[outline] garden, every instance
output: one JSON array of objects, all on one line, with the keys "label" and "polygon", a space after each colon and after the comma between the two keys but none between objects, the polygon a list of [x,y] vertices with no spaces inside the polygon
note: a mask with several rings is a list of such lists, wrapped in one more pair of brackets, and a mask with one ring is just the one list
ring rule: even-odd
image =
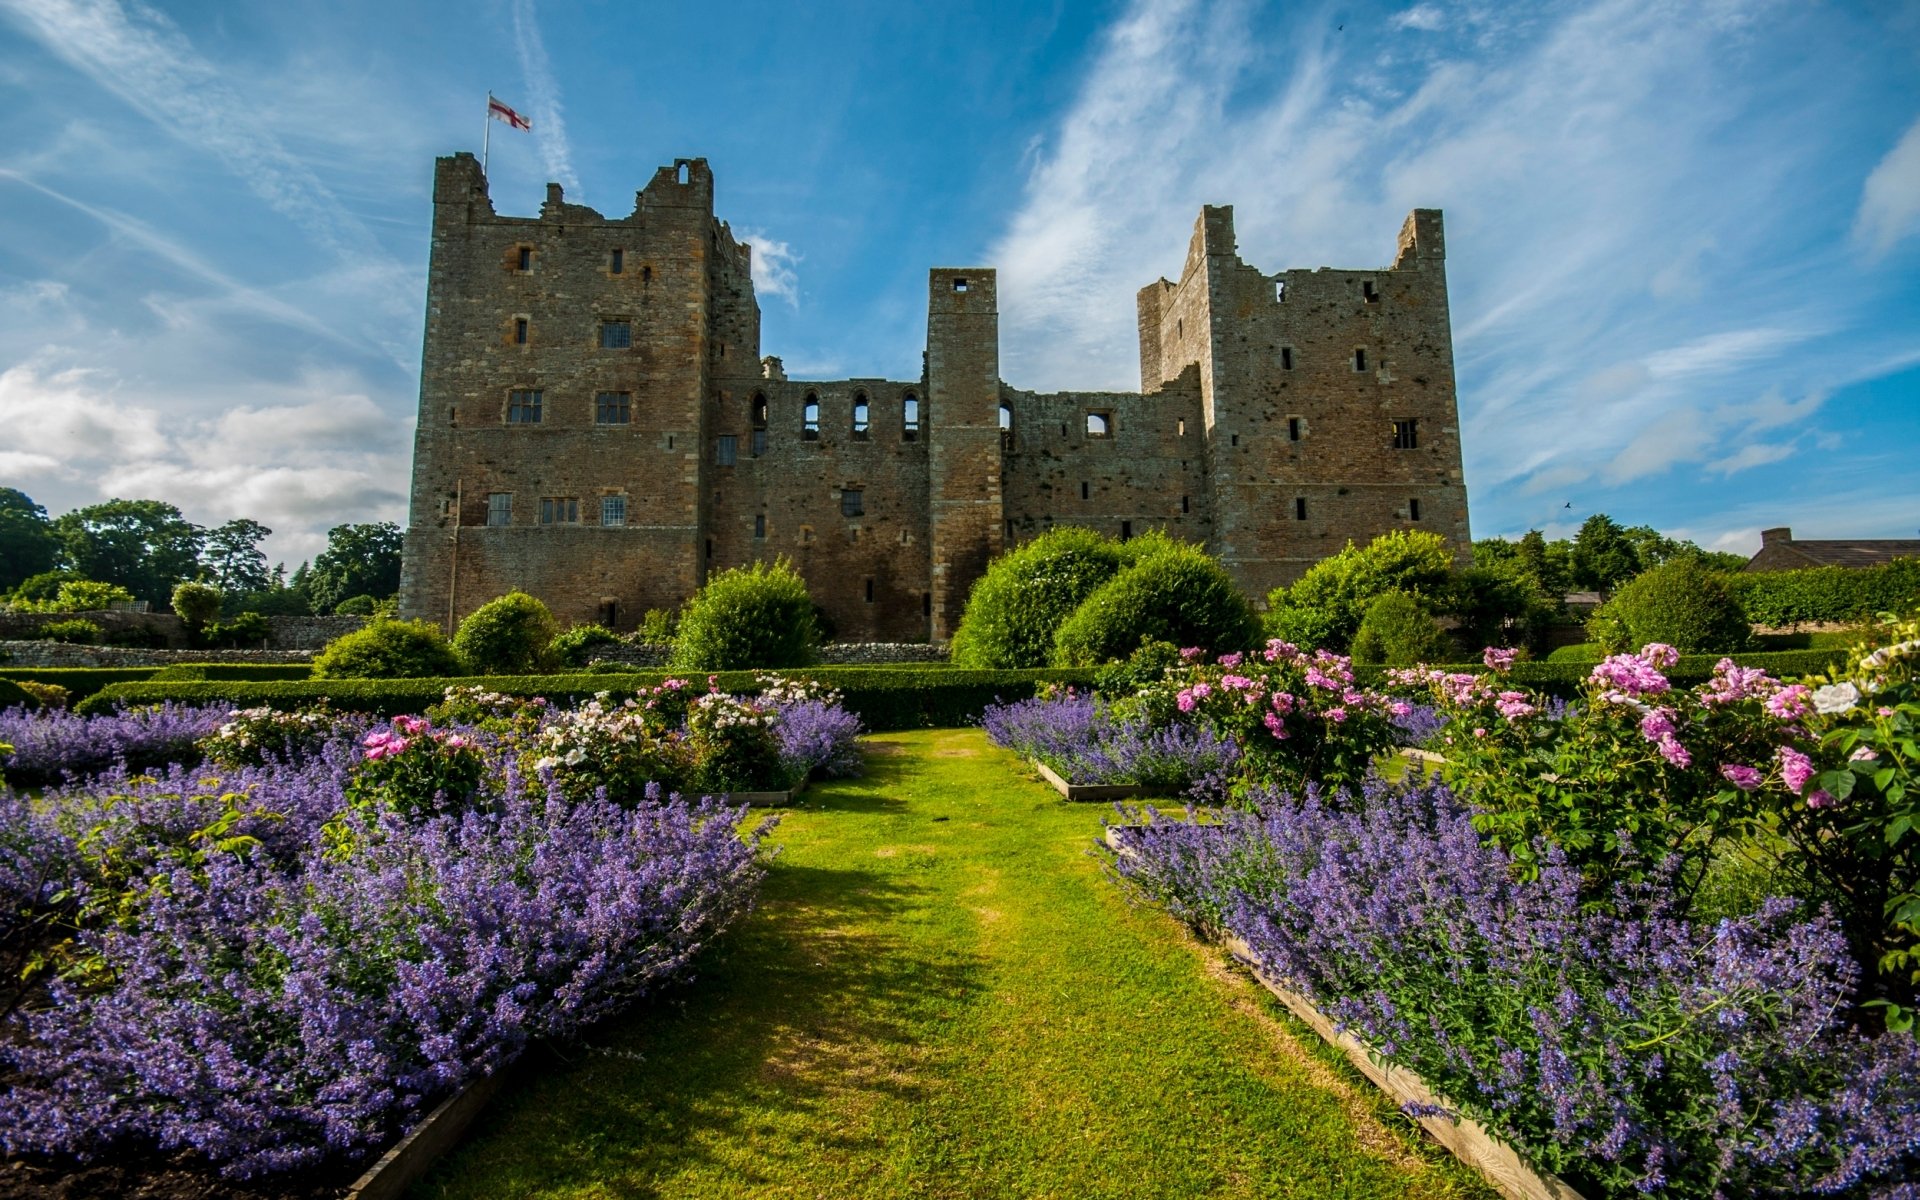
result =
[{"label": "garden", "polygon": [[[783,564],[718,577],[671,631],[710,671],[585,670],[539,601],[513,594],[480,609],[455,634],[383,618],[331,646],[311,674],[217,664],[150,674],[17,672],[0,724],[0,951],[7,959],[0,1129],[22,1195],[114,1195],[136,1180],[173,1179],[175,1194],[331,1195],[447,1098],[518,1063],[512,1085],[426,1185],[428,1193],[937,1194],[1459,1196],[1489,1193],[1417,1131],[1473,1128],[1567,1195],[1913,1197],[1920,1168],[1920,894],[1911,775],[1920,750],[1920,617],[1859,620],[1824,642],[1773,650],[1688,558],[1644,572],[1588,623],[1593,657],[1539,655],[1525,587],[1400,534],[1330,559],[1256,613],[1219,566],[1192,546],[1059,531],[998,559],[976,589],[949,665],[891,669],[811,666],[818,633],[804,588]],[[1374,1068],[1418,1081],[1418,1102],[1373,1093],[1311,1030],[1323,1027]],[[1032,779],[1035,763],[1068,784],[1136,788],[1119,810],[1063,802]],[[1253,973],[1222,968],[1222,944]]]}]

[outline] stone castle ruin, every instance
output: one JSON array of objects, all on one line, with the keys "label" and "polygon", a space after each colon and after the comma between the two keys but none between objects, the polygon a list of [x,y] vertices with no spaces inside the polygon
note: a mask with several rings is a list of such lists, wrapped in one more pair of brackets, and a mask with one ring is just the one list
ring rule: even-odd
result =
[{"label": "stone castle ruin", "polygon": [[649,608],[676,608],[715,571],[785,555],[794,562],[843,640],[946,641],[958,623],[971,586],[995,554],[1061,524],[1126,538],[1154,529],[1206,546],[1256,599],[1347,544],[1397,528],[1432,529],[1466,555],[1468,536],[1440,212],[1416,209],[1403,224],[1393,265],[1382,269],[1259,271],[1237,257],[1231,207],[1203,208],[1178,281],[1156,280],[1137,295],[1142,392],[1025,392],[1000,379],[995,271],[981,266],[930,270],[925,364],[921,379],[788,380],[777,357],[763,358],[749,251],[714,214],[712,173],[702,158],[660,168],[623,219],[567,202],[554,184],[537,218],[497,216],[478,162],[466,152],[437,160],[419,418],[401,594],[402,614],[451,624],[491,598],[517,587],[544,599],[563,623],[594,621],[629,630]]}]

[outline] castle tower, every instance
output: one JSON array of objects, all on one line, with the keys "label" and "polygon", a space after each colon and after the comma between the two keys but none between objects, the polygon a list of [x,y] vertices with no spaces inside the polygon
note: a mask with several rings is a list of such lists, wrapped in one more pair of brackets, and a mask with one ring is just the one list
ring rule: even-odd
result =
[{"label": "castle tower", "polygon": [[972,585],[1001,547],[1003,514],[996,272],[985,268],[944,268],[930,271],[927,352],[929,459],[929,537],[931,556],[931,638],[947,641],[958,625]]}]

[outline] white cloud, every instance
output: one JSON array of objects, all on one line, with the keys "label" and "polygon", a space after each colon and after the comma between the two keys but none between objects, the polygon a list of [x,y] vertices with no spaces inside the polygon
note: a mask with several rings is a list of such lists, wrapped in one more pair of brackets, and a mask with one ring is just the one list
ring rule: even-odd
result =
[{"label": "white cloud", "polygon": [[1395,15],[1390,22],[1391,26],[1398,30],[1410,29],[1431,32],[1441,30],[1445,25],[1445,14],[1437,5],[1430,3],[1423,3]]},{"label": "white cloud", "polygon": [[1794,454],[1795,446],[1791,443],[1757,443],[1748,444],[1733,454],[1707,463],[1707,470],[1720,475],[1727,476],[1755,467],[1784,460]]},{"label": "white cloud", "polygon": [[560,91],[542,38],[532,0],[513,0],[511,7],[517,53],[526,85],[530,93],[533,132],[550,178],[571,193],[579,192],[579,181],[572,165],[570,144],[566,133]]},{"label": "white cloud", "polygon": [[1866,178],[1854,226],[1854,238],[1876,255],[1883,255],[1904,238],[1920,230],[1920,118],[1916,120]]},{"label": "white cloud", "polygon": [[793,249],[787,242],[773,238],[763,231],[742,229],[738,237],[752,246],[752,278],[757,295],[763,298],[782,298],[792,307],[798,307],[799,296],[796,266],[805,257]]}]

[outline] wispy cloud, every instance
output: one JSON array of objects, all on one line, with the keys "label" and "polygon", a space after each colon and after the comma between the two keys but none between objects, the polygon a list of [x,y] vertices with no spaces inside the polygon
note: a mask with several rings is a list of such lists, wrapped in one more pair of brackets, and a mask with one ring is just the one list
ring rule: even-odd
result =
[{"label": "wispy cloud", "polygon": [[737,234],[740,240],[752,246],[752,278],[757,295],[762,298],[779,298],[797,309],[799,300],[797,265],[804,257],[783,240],[775,239],[763,231],[743,229]]},{"label": "wispy cloud", "polygon": [[219,158],[253,193],[336,253],[359,255],[378,254],[375,241],[304,162],[287,150],[276,133],[258,118],[256,106],[229,86],[228,75],[201,55],[166,16],[144,5],[125,6],[115,0],[0,0],[0,11],[56,55],[145,116],[156,128]]},{"label": "wispy cloud", "polygon": [[566,133],[560,92],[539,27],[532,0],[513,0],[511,8],[517,53],[523,77],[530,94],[534,133],[549,177],[570,192],[579,192],[579,181],[572,164],[570,144]]},{"label": "wispy cloud", "polygon": [[1920,230],[1920,119],[1916,119],[1866,179],[1854,227],[1855,238],[1876,255],[1884,255],[1898,242]]}]

